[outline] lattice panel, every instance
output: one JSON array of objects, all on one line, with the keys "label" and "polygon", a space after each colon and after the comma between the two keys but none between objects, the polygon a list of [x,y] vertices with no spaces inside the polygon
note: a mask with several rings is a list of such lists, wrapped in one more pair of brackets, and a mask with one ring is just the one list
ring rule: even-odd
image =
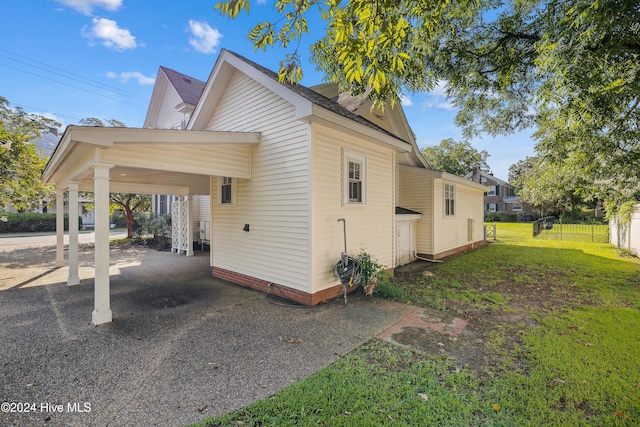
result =
[{"label": "lattice panel", "polygon": [[180,202],[174,201],[171,205],[172,227],[172,251],[179,252],[179,247],[180,225]]},{"label": "lattice panel", "polygon": [[189,205],[188,201],[180,201],[180,249],[186,251],[190,248],[188,247],[189,241]]}]

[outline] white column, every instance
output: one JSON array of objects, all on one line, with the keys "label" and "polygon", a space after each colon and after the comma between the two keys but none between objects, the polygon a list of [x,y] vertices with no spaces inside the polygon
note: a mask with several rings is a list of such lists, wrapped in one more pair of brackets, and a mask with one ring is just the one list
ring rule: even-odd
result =
[{"label": "white column", "polygon": [[64,248],[64,190],[56,189],[56,266],[61,267],[65,265]]},{"label": "white column", "polygon": [[95,273],[94,310],[92,314],[92,324],[97,325],[112,321],[112,312],[110,306],[109,250],[109,204],[110,200],[109,195],[109,169],[114,166],[103,164],[94,164],[94,194],[95,216]]},{"label": "white column", "polygon": [[186,256],[194,256],[193,245],[193,207],[192,209],[193,203],[193,195],[188,195],[184,197],[187,202],[187,245]]},{"label": "white column", "polygon": [[78,271],[78,259],[79,255],[78,246],[78,234],[79,222],[78,217],[79,213],[78,190],[78,182],[69,182],[69,246],[69,262],[68,285],[78,285],[80,282]]}]

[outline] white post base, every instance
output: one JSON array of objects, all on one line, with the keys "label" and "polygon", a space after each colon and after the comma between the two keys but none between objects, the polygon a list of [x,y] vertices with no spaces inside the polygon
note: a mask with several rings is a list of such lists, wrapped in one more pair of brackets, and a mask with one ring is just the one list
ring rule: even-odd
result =
[{"label": "white post base", "polygon": [[78,276],[69,276],[68,279],[67,285],[70,286],[78,285],[80,284],[80,280]]},{"label": "white post base", "polygon": [[92,321],[93,325],[98,325],[111,322],[112,320],[112,311],[110,310],[103,312],[99,312],[95,309],[92,313]]}]

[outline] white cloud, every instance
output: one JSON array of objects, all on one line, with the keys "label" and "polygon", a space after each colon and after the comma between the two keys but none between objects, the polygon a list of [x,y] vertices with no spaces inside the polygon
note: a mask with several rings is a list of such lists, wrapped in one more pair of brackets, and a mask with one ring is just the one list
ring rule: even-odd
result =
[{"label": "white cloud", "polygon": [[97,38],[102,39],[102,43],[105,47],[119,51],[123,51],[127,49],[133,49],[137,47],[136,37],[134,36],[126,29],[119,28],[116,21],[103,18],[93,18],[93,26],[90,32],[83,29],[82,33],[84,37],[91,38]]},{"label": "white cloud", "polygon": [[448,99],[447,92],[447,81],[440,81],[432,90],[425,94],[425,99],[420,104],[423,109],[438,108],[438,109],[453,110],[456,108],[453,104],[451,100]]},{"label": "white cloud", "polygon": [[189,28],[192,35],[189,40],[190,45],[200,52],[207,54],[212,54],[216,53],[216,49],[219,45],[220,41],[223,36],[216,28],[211,28],[209,24],[203,21],[189,20]]},{"label": "white cloud", "polygon": [[58,128],[59,134],[65,127],[65,120],[56,115],[55,113],[51,112],[45,112],[41,113],[34,113],[53,120],[60,123],[62,125]]},{"label": "white cloud", "polygon": [[444,102],[441,102],[436,105],[437,108],[449,110],[454,110],[455,108],[455,107],[452,102],[448,101]]},{"label": "white cloud", "polygon": [[257,4],[266,4],[266,1],[268,0],[257,0]]},{"label": "white cloud", "polygon": [[129,80],[137,80],[138,84],[143,85],[151,85],[155,83],[155,77],[149,77],[144,75],[140,72],[136,71],[130,72],[124,72],[118,73],[111,71],[107,72],[107,77],[113,79],[117,79],[122,82],[125,83],[129,82]]},{"label": "white cloud", "polygon": [[436,96],[446,97],[447,95],[446,91],[447,89],[447,81],[439,81],[435,86],[429,93]]},{"label": "white cloud", "polygon": [[72,8],[83,14],[87,15],[91,14],[94,8],[101,8],[105,9],[109,11],[115,11],[119,9],[122,5],[123,0],[55,0],[57,2]]},{"label": "white cloud", "polygon": [[403,93],[400,97],[400,101],[403,107],[404,106],[412,106],[413,104],[413,103],[412,99],[408,96],[404,94]]}]

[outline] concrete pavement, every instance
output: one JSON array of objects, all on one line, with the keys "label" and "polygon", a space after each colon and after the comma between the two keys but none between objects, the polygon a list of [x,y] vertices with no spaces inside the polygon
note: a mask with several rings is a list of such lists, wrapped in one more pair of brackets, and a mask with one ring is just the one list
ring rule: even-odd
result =
[{"label": "concrete pavement", "polygon": [[[352,296],[346,306],[339,300],[311,308],[290,308],[271,304],[262,294],[210,277],[209,253],[198,252],[192,257],[137,247],[111,248],[111,306],[115,321],[98,327],[90,325],[93,302],[92,256],[91,245],[80,245],[81,285],[67,287],[63,268],[55,270],[55,246],[43,243],[3,244],[6,240],[0,240],[0,402],[23,404],[20,412],[0,412],[0,425],[19,426],[170,426],[194,423],[211,415],[229,412],[275,392],[321,369],[393,324],[410,312],[413,307],[380,299]],[[24,413],[24,403],[34,404]]]}]

